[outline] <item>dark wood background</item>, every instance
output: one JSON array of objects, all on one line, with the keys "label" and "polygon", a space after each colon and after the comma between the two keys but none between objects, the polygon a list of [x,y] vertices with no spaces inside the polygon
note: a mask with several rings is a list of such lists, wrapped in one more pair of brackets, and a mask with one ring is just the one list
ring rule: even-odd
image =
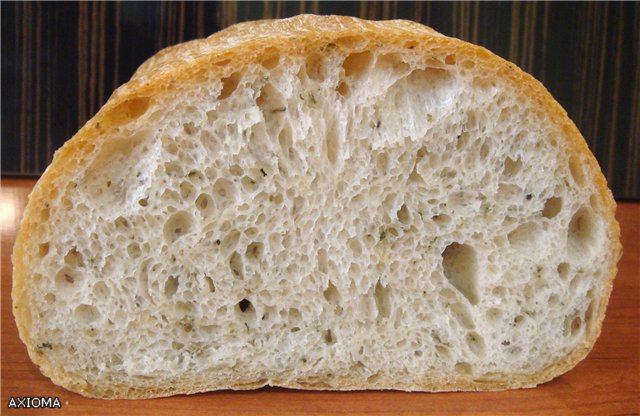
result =
[{"label": "dark wood background", "polygon": [[424,23],[445,34],[476,43],[513,62],[542,81],[578,126],[598,159],[616,198],[640,198],[640,2],[398,2],[300,2],[265,1],[251,2],[1,2],[2,175],[38,175],[47,167],[54,151],[76,132],[102,105],[117,86],[127,81],[141,63],[163,47],[194,38],[203,37],[239,21],[292,16],[301,13],[352,15],[372,19],[404,18]]}]

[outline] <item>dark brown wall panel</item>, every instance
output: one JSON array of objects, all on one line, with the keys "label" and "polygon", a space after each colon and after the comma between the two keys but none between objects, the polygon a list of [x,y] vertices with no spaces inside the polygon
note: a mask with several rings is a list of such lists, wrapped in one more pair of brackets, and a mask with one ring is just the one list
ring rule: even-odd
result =
[{"label": "dark brown wall panel", "polygon": [[543,82],[579,127],[597,158],[617,198],[640,198],[640,2],[332,2],[297,2],[265,1],[256,2],[2,2],[2,174],[40,174],[51,160],[53,152],[98,110],[117,86],[128,80],[138,66],[161,48],[186,40],[203,37],[238,21],[292,16],[302,12],[350,15],[373,19],[404,18],[424,23],[445,34],[477,43],[514,62]]}]

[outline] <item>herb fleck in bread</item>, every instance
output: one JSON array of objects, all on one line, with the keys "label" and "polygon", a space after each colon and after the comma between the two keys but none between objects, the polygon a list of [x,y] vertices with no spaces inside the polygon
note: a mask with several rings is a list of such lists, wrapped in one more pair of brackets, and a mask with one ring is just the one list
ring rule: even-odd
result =
[{"label": "herb fleck in bread", "polygon": [[483,49],[407,21],[370,22],[353,18],[302,15],[291,19],[238,24],[208,38],[168,48],[147,61],[84,127],[60,149],[32,193],[14,249],[13,313],[32,360],[56,383],[87,396],[110,398],[143,398],[220,389],[248,389],[268,385],[310,389],[493,390],[534,386],[568,371],[589,352],[599,334],[621,249],[614,202],[597,163],[577,129],[542,85],[513,65]]}]

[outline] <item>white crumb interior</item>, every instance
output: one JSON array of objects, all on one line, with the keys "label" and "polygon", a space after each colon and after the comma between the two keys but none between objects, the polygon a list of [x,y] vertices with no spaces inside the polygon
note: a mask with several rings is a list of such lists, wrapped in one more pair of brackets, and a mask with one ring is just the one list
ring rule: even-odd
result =
[{"label": "white crumb interior", "polygon": [[420,62],[412,55],[391,54],[381,50],[345,56],[338,50],[307,58],[283,57],[268,69],[258,64],[222,81],[193,85],[154,105],[97,150],[93,161],[51,205],[50,229],[33,269],[33,334],[38,350],[94,383],[148,385],[149,379],[214,378],[241,384],[257,381],[320,380],[331,386],[345,375],[358,381],[383,377],[407,380],[485,378],[497,373],[533,374],[567,355],[591,330],[592,309],[598,305],[609,249],[594,183],[542,112],[506,82],[493,81],[470,68],[471,62]]}]

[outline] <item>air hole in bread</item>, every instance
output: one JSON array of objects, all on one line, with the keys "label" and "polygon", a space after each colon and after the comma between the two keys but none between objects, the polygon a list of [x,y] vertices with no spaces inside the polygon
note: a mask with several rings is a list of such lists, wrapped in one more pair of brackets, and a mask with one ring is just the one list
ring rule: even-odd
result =
[{"label": "air hole in bread", "polygon": [[416,164],[410,174],[409,178],[409,182],[418,183],[424,183],[424,179],[423,178],[417,170],[417,164]]},{"label": "air hole in bread", "polygon": [[445,226],[451,222],[451,218],[449,215],[445,214],[439,214],[432,217],[433,221],[437,224],[441,226]]},{"label": "air hole in bread", "polygon": [[305,67],[308,78],[315,81],[321,81],[325,78],[324,67],[324,63],[325,59],[323,55],[319,53],[311,53],[307,58]]},{"label": "air hole in bread", "polygon": [[442,264],[445,276],[448,280],[472,305],[476,305],[478,301],[477,287],[477,267],[476,252],[474,248],[467,244],[452,243],[442,252]]},{"label": "air hole in bread", "polygon": [[389,54],[386,54],[378,57],[375,67],[375,72],[381,72],[389,74],[396,78],[400,78],[406,75],[410,72],[411,67],[407,63],[402,60],[402,56],[397,53],[393,53]]},{"label": "air hole in bread", "polygon": [[463,131],[457,136],[455,145],[456,149],[457,150],[461,150],[466,148],[469,142],[469,140],[471,136],[468,131]]},{"label": "air hole in bread", "polygon": [[47,203],[45,203],[43,207],[40,211],[40,216],[43,221],[45,221],[49,219],[50,215],[50,211],[49,204]]},{"label": "air hole in bread", "polygon": [[287,250],[291,248],[292,246],[292,239],[291,235],[287,234],[285,234],[282,238],[281,243],[283,248]]},{"label": "air hole in bread", "polygon": [[471,352],[475,355],[480,357],[484,356],[485,352],[485,347],[483,338],[475,331],[468,333],[465,337],[465,341]]},{"label": "air hole in bread", "polygon": [[134,242],[135,243],[130,243],[127,247],[127,252],[130,257],[130,258],[135,259],[139,258],[141,254],[141,250],[139,245],[138,244]]},{"label": "air hole in bread", "polygon": [[501,309],[495,308],[489,308],[486,312],[486,317],[489,322],[494,323],[498,323],[502,318],[504,313]]},{"label": "air hole in bread", "polygon": [[387,172],[389,165],[389,158],[388,153],[384,152],[382,152],[375,157],[375,164],[377,169],[383,174]]},{"label": "air hole in bread", "polygon": [[345,76],[350,77],[357,78],[364,74],[368,70],[371,65],[373,57],[372,53],[368,51],[353,53],[346,57],[344,61],[342,66],[344,70]]},{"label": "air hole in bread", "polygon": [[121,216],[120,216],[116,218],[114,222],[116,230],[120,231],[124,231],[130,229],[130,225],[129,221],[125,218]]},{"label": "air hole in bread", "polygon": [[170,276],[165,280],[164,289],[164,295],[167,297],[171,297],[176,294],[178,289],[179,283],[179,278],[174,276]]},{"label": "air hole in bread", "polygon": [[404,47],[408,49],[413,49],[419,45],[419,43],[418,42],[414,40],[411,40],[404,43]]},{"label": "air hole in bread", "polygon": [[580,254],[589,251],[592,242],[596,233],[596,226],[595,219],[592,212],[588,208],[584,207],[578,210],[573,216],[569,224],[568,237],[569,251],[573,254]]},{"label": "air hole in bread", "polygon": [[343,81],[340,81],[336,87],[336,91],[343,97],[347,95],[349,90],[349,87],[347,83]]},{"label": "air hole in bread", "polygon": [[[211,131],[206,130],[201,130],[200,137],[200,141],[205,149],[207,154],[212,155],[217,155],[221,150],[221,141],[212,135]],[[216,176],[216,171],[215,167],[209,166],[205,168],[205,173],[208,178],[211,179]]]},{"label": "air hole in bread", "polygon": [[588,332],[594,323],[593,319],[594,317],[594,301],[592,291],[591,289],[587,294],[587,299],[591,300],[590,301],[586,310],[585,315],[584,321],[586,326],[588,327],[586,329]]},{"label": "air hole in bread", "polygon": [[568,276],[570,272],[571,268],[570,264],[565,262],[563,262],[558,265],[557,270],[558,273],[561,278],[566,279]]},{"label": "air hole in bread", "polygon": [[469,70],[473,69],[475,66],[475,62],[472,60],[466,59],[461,62],[461,65],[464,69]]},{"label": "air hole in bread", "polygon": [[410,176],[410,181],[415,182],[425,182],[419,171],[421,167],[420,163],[425,156],[428,156],[428,152],[425,147],[421,147],[416,153],[414,167]]},{"label": "air hole in bread", "polygon": [[338,135],[337,123],[331,123],[326,134],[326,143],[327,157],[330,163],[334,165],[337,161],[340,153],[340,139]]},{"label": "air hole in bread", "polygon": [[[506,291],[505,287],[501,286],[497,286],[492,289],[491,293],[498,298],[504,299],[503,298],[505,297]],[[506,274],[505,279],[506,280],[510,280],[511,276],[507,275]]]},{"label": "air hole in bread", "polygon": [[258,226],[262,225],[265,221],[267,218],[267,216],[263,213],[261,213],[256,217],[255,224]]},{"label": "air hole in bread", "polygon": [[[244,230],[244,234],[249,238],[251,239],[257,236],[259,231],[258,228],[254,227],[249,227]],[[262,249],[260,246],[260,254],[262,253]],[[261,243],[255,243],[258,244],[263,244]]]},{"label": "air hole in bread", "polygon": [[355,258],[359,258],[361,256],[362,252],[362,246],[360,241],[358,237],[354,237],[350,239],[349,240],[347,244],[350,250]]},{"label": "air hole in bread", "polygon": [[215,293],[215,286],[213,281],[211,277],[206,275],[204,277],[205,282],[210,293]]},{"label": "air hole in bread", "polygon": [[335,344],[336,340],[336,339],[331,330],[332,329],[328,329],[323,332],[323,338],[325,342],[325,343],[330,345]]},{"label": "air hole in bread", "polygon": [[519,326],[524,320],[525,319],[524,315],[517,315],[513,320],[512,326],[515,327]]},{"label": "air hole in bread", "polygon": [[232,182],[224,178],[219,178],[215,183],[213,189],[214,191],[219,197],[227,199],[233,199],[235,192],[235,188]]},{"label": "air hole in bread", "polygon": [[192,319],[191,315],[194,311],[194,306],[192,302],[179,301],[175,303],[175,309],[176,313],[183,317],[183,318]]},{"label": "air hole in bread", "polygon": [[184,174],[182,166],[179,163],[175,162],[168,162],[164,164],[164,169],[167,175],[171,177],[182,177]]},{"label": "air hole in bread", "polygon": [[317,259],[318,271],[321,273],[325,274],[328,272],[328,268],[327,253],[325,249],[319,249],[317,253]]},{"label": "air hole in bread", "polygon": [[536,249],[539,238],[540,238],[541,228],[539,224],[534,222],[526,222],[528,223],[521,224],[507,235],[508,240],[512,247],[521,251],[525,250]]},{"label": "air hole in bread", "polygon": [[396,214],[397,218],[400,222],[404,224],[408,224],[410,222],[411,218],[409,211],[406,205],[407,204],[403,204]]},{"label": "air hole in bread", "polygon": [[263,243],[257,242],[252,242],[252,243],[248,245],[245,254],[246,258],[250,261],[258,261],[261,259],[264,247]]},{"label": "air hole in bread", "polygon": [[450,310],[453,316],[459,324],[463,327],[467,329],[474,329],[475,325],[471,314],[468,308],[465,304],[459,302],[455,302],[450,306]]},{"label": "air hole in bread", "polygon": [[80,275],[75,272],[71,267],[65,266],[59,270],[55,277],[56,287],[58,289],[68,289],[79,283],[79,279]]},{"label": "air hole in bread", "polygon": [[560,197],[550,197],[545,203],[542,213],[543,216],[550,219],[555,217],[561,211],[563,204],[563,199]]},{"label": "air hole in bread", "polygon": [[287,311],[288,320],[290,324],[296,325],[302,321],[302,315],[299,309],[295,308],[289,308]]},{"label": "air hole in bread", "polygon": [[286,112],[286,103],[281,94],[272,84],[268,83],[261,87],[256,103],[264,113],[264,117],[267,118],[273,115]]},{"label": "air hole in bread", "polygon": [[202,193],[197,197],[195,201],[195,205],[198,210],[205,219],[210,214],[213,209],[214,205],[213,199],[209,194]]},{"label": "air hole in bread", "polygon": [[56,301],[56,297],[54,293],[48,292],[44,297],[45,302],[51,305],[52,304]]},{"label": "air hole in bread", "polygon": [[204,180],[204,176],[203,173],[197,170],[191,170],[187,175],[188,179],[193,183],[199,184],[200,183]]},{"label": "air hole in bread", "polygon": [[455,65],[457,60],[455,54],[450,54],[445,57],[445,64],[450,65]]},{"label": "air hole in bread", "polygon": [[84,265],[84,258],[80,252],[74,247],[70,249],[64,257],[64,264],[65,264],[72,267],[76,267]]},{"label": "air hole in bread", "polygon": [[449,349],[446,346],[442,345],[436,345],[435,350],[436,348],[436,355],[437,357],[445,360],[449,360],[451,357],[451,353]]},{"label": "air hole in bread", "polygon": [[242,76],[238,73],[235,73],[230,76],[222,79],[222,88],[220,93],[217,99],[222,100],[228,98],[236,89]]},{"label": "air hole in bread", "polygon": [[246,175],[241,179],[241,183],[245,192],[250,193],[252,193],[256,191],[258,187],[256,180]]},{"label": "air hole in bread", "polygon": [[396,228],[392,226],[388,227],[387,226],[386,232],[388,236],[397,237],[400,235],[400,234]]},{"label": "air hole in bread", "polygon": [[236,164],[229,167],[229,173],[233,176],[242,176],[244,173],[244,169],[240,166]]},{"label": "air hole in bread", "polygon": [[145,113],[149,107],[150,103],[150,99],[147,97],[138,97],[129,99],[123,102],[116,107],[111,110],[110,114],[114,117],[129,121],[137,119]]},{"label": "air hole in bread", "polygon": [[457,172],[454,169],[446,167],[440,171],[439,177],[446,180],[449,179],[453,179],[457,176]]},{"label": "air hole in bread", "polygon": [[586,180],[584,171],[582,166],[582,162],[579,156],[574,155],[570,158],[569,162],[569,166],[570,172],[576,184],[582,187],[585,185]]},{"label": "air hole in bread", "polygon": [[111,354],[110,359],[109,357],[110,365],[116,367],[123,365],[123,360],[121,356],[118,354]]},{"label": "air hole in bread", "polygon": [[[278,142],[282,150],[285,155],[289,155],[289,151],[292,145],[292,134],[291,127],[287,124],[283,126],[278,135]],[[287,169],[279,161],[279,169],[282,175],[287,177]]]},{"label": "air hole in bread", "polygon": [[92,286],[92,292],[95,297],[101,299],[106,299],[110,296],[110,291],[108,287],[103,281],[95,282]]},{"label": "air hole in bread", "polygon": [[579,315],[573,315],[565,317],[563,328],[563,333],[565,337],[570,337],[572,338],[579,334],[583,324],[582,319]]},{"label": "air hole in bread", "polygon": [[192,135],[196,132],[196,128],[193,122],[183,123],[183,128],[184,132],[188,135]]},{"label": "air hole in bread", "polygon": [[522,162],[519,158],[515,159],[515,160],[510,157],[507,157],[504,162],[503,175],[507,177],[512,177],[514,176],[521,170],[522,166]]},{"label": "air hole in bread", "polygon": [[[74,208],[74,204],[71,199],[68,195],[63,195],[60,201],[61,208],[66,211],[70,211]],[[92,190],[96,198],[100,198],[104,190],[100,185],[93,183],[98,186]],[[46,203],[44,208],[41,212],[41,216],[43,220],[49,219],[50,211]],[[105,199],[112,198],[114,194],[110,194],[105,192]],[[118,185],[122,185],[121,181]]]},{"label": "air hole in bread", "polygon": [[38,254],[40,257],[44,257],[49,253],[50,245],[47,241],[46,243],[42,243],[38,245]]},{"label": "air hole in bread", "polygon": [[235,278],[240,279],[244,279],[244,269],[242,260],[242,256],[235,250],[230,257],[229,262],[229,266],[232,273]]},{"label": "air hole in bread", "polygon": [[390,286],[383,286],[379,279],[375,286],[374,293],[375,301],[378,313],[378,317],[385,319],[389,317],[391,309],[391,290]]},{"label": "air hole in bread", "polygon": [[511,200],[522,194],[522,189],[517,185],[515,184],[499,183],[496,197],[502,200]]},{"label": "air hole in bread", "polygon": [[355,262],[351,262],[347,273],[352,282],[354,282],[358,281],[361,277],[361,268],[359,264]]},{"label": "air hole in bread", "polygon": [[182,350],[184,346],[184,344],[176,341],[172,341],[172,348],[177,351]]},{"label": "air hole in bread", "polygon": [[242,328],[247,331],[251,330],[250,324],[251,326],[256,322],[257,318],[256,309],[249,299],[245,298],[236,304],[235,311],[236,315],[244,324],[245,328]]},{"label": "air hole in bread", "polygon": [[486,159],[489,154],[490,147],[488,143],[487,144],[486,142],[481,145],[479,153],[480,160],[482,160]]},{"label": "air hole in bread", "polygon": [[[338,46],[344,49],[361,49],[365,47],[368,43],[366,39],[359,35],[347,35],[336,39],[333,43]],[[328,47],[332,44],[329,44]]]},{"label": "air hole in bread", "polygon": [[588,282],[588,278],[584,274],[583,270],[579,269],[575,275],[572,279],[569,286],[571,293],[576,294],[581,294],[581,293]]},{"label": "air hole in bread", "polygon": [[280,55],[278,50],[274,48],[268,48],[265,52],[264,56],[261,62],[262,66],[268,70],[271,70],[277,67],[280,63]]},{"label": "air hole in bread", "polygon": [[100,316],[99,312],[94,306],[86,304],[82,304],[75,308],[73,315],[76,321],[83,325],[87,325],[97,320]]},{"label": "air hole in bread", "polygon": [[326,301],[331,304],[334,305],[338,305],[340,300],[340,295],[338,290],[334,284],[330,281],[329,280],[327,288],[323,291],[323,295]]},{"label": "air hole in bread", "polygon": [[175,141],[169,138],[163,138],[162,141],[163,149],[168,153],[172,155],[174,155],[178,153],[179,149]]},{"label": "air hole in bread", "polygon": [[254,308],[253,307],[252,303],[248,300],[247,299],[243,299],[238,303],[238,307],[240,311],[244,313],[248,311],[250,308]]},{"label": "air hole in bread", "polygon": [[462,375],[470,375],[473,373],[473,369],[471,365],[471,364],[464,362],[459,362],[454,366],[454,370],[457,374]]},{"label": "air hole in bread", "polygon": [[174,242],[191,231],[193,224],[193,218],[190,213],[183,211],[179,211],[170,216],[166,222],[163,229],[165,240],[170,243]]},{"label": "air hole in bread", "polygon": [[190,200],[195,195],[196,191],[195,187],[188,181],[184,181],[179,185],[180,194],[183,200]]}]

